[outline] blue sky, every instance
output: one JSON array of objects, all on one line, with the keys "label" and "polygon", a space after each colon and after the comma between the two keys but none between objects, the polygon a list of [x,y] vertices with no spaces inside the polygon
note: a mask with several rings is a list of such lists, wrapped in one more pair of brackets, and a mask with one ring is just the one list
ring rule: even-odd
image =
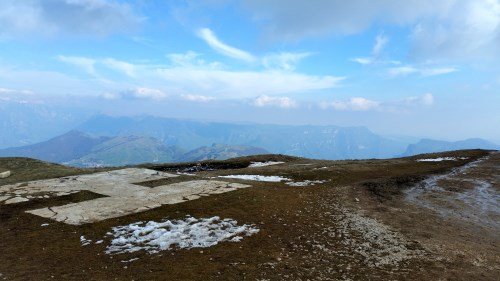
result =
[{"label": "blue sky", "polygon": [[500,141],[500,0],[445,0],[439,1],[409,0],[403,5],[397,0],[375,1],[355,0],[347,1],[312,1],[280,0],[228,1],[222,0],[180,1],[44,0],[5,0],[0,2],[0,98],[14,102],[70,103],[108,114],[121,115],[151,114],[172,117],[224,121],[293,124],[330,124],[346,126],[366,126],[377,132],[389,135],[405,135],[451,139],[481,137]]}]

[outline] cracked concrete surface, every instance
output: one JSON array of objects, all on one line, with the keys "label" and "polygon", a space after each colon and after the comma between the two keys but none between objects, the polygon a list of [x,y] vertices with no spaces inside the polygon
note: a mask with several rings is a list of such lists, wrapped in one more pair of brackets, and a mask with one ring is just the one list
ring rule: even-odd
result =
[{"label": "cracked concrete surface", "polygon": [[222,193],[248,187],[251,185],[211,180],[193,180],[165,185],[152,188],[138,185],[137,183],[173,177],[177,177],[177,175],[147,169],[132,168],[78,176],[74,176],[9,185],[0,186],[0,203],[9,204],[28,201],[34,198],[45,198],[62,196],[82,191],[88,191],[107,196],[102,198],[76,203],[26,211],[29,213],[73,225],[77,225],[99,221],[145,211],[159,207],[166,204],[174,204],[197,199],[203,196]]}]

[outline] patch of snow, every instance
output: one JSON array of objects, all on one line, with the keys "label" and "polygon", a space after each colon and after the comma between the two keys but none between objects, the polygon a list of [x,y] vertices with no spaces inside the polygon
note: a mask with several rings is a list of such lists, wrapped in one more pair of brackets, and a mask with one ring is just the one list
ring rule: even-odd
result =
[{"label": "patch of snow", "polygon": [[282,164],[286,162],[278,161],[268,161],[266,162],[252,162],[248,167],[252,168],[255,167],[263,167],[268,166]]},{"label": "patch of snow", "polygon": [[189,173],[185,172],[177,172],[176,174],[180,175],[191,176],[196,176],[196,174]]},{"label": "patch of snow", "polygon": [[419,159],[415,161],[420,162],[433,162],[450,161],[455,161],[458,159],[454,157],[437,157],[439,158],[435,158]]},{"label": "patch of snow", "polygon": [[99,240],[94,243],[96,244],[100,244],[104,242],[104,240]]},{"label": "patch of snow", "polygon": [[88,239],[86,239],[83,235],[81,236],[80,237],[80,241],[82,245],[82,246],[86,246],[90,244],[93,241]]},{"label": "patch of snow", "polygon": [[150,221],[148,222],[138,222],[123,226],[114,227],[112,235],[113,239],[107,248],[106,254],[130,253],[140,251],[146,251],[151,254],[164,250],[168,250],[174,247],[185,249],[210,247],[225,241],[234,242],[238,242],[245,236],[250,236],[259,232],[257,228],[252,225],[244,225],[238,226],[236,220],[230,219],[221,219],[217,216],[209,218],[198,219],[189,216],[182,220],[165,220],[161,222]]},{"label": "patch of snow", "polygon": [[280,176],[271,176],[253,175],[229,175],[225,176],[219,176],[219,178],[239,179],[246,180],[258,181],[269,182],[274,182],[289,181],[292,179],[282,177]]},{"label": "patch of snow", "polygon": [[312,169],[314,170],[325,169],[330,168],[326,166],[318,168],[316,168]]},{"label": "patch of snow", "polygon": [[131,258],[133,259],[125,260],[120,261],[123,263],[129,263],[139,259],[140,258]]},{"label": "patch of snow", "polygon": [[44,223],[40,225],[42,226],[40,227],[45,227],[50,225],[48,223]]},{"label": "patch of snow", "polygon": [[316,184],[320,184],[328,182],[327,180],[304,180],[306,181],[298,182],[287,182],[286,184],[290,186],[300,187],[305,186],[311,186]]}]

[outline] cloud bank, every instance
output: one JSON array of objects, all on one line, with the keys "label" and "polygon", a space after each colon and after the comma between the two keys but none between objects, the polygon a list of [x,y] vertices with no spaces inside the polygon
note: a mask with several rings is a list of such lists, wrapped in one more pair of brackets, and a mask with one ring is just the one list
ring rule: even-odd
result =
[{"label": "cloud bank", "polygon": [[125,32],[136,26],[143,20],[134,13],[130,5],[122,2],[107,0],[30,0],[26,1],[10,0],[2,0],[0,3],[0,37],[14,38],[23,37],[67,35],[104,36],[119,32]]}]

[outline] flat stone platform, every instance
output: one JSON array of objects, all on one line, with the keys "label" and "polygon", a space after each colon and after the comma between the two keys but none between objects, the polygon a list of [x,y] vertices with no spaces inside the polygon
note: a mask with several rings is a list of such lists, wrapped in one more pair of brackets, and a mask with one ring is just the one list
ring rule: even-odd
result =
[{"label": "flat stone platform", "polygon": [[138,183],[175,177],[179,176],[149,169],[135,168],[124,169],[78,176],[74,176],[0,186],[0,204],[13,204],[30,201],[34,198],[48,198],[67,195],[83,191],[88,191],[106,196],[102,198],[59,206],[30,210],[26,211],[29,213],[73,225],[85,224],[145,211],[169,204],[175,204],[214,194],[223,193],[249,187],[249,185],[212,180],[192,180],[154,187],[152,188],[138,185]]}]

